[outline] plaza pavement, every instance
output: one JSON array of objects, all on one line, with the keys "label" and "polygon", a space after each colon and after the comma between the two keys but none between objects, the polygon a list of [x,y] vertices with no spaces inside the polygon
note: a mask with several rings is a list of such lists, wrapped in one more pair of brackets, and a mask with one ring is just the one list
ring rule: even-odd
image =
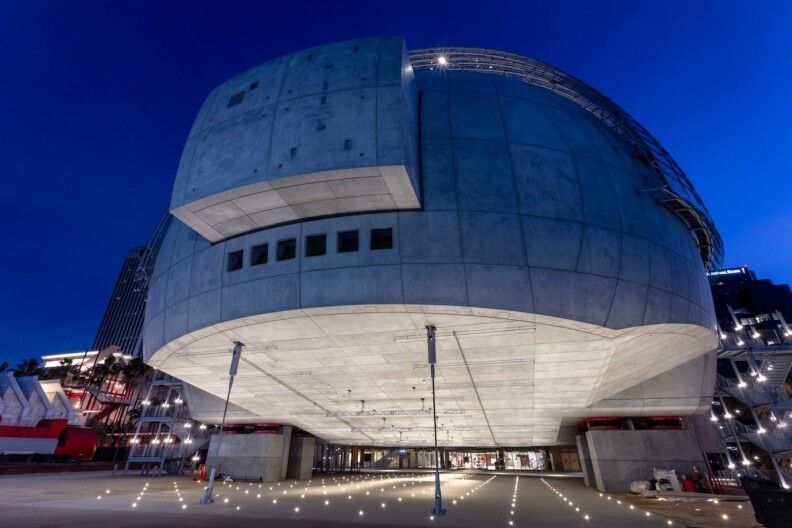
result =
[{"label": "plaza pavement", "polygon": [[[434,477],[432,473],[386,472],[324,475],[319,474],[309,481],[284,481],[279,483],[217,482],[215,486],[215,504],[198,505],[206,482],[196,482],[188,477],[113,476],[108,472],[23,475],[0,477],[0,517],[2,525],[15,528],[69,526],[158,527],[278,526],[301,528],[317,527],[368,526],[383,528],[400,526],[491,527],[609,527],[616,528],[685,526],[636,505],[625,497],[604,495],[583,485],[581,479],[477,472],[442,473],[443,504],[448,510],[447,516],[431,516],[434,500]],[[712,525],[749,526],[733,518]]]}]

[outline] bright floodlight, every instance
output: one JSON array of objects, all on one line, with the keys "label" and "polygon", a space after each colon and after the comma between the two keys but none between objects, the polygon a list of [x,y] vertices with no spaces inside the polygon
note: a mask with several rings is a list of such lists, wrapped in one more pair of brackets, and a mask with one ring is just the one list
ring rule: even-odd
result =
[{"label": "bright floodlight", "polygon": [[438,59],[438,63],[442,66],[444,66],[448,64],[446,59],[444,56],[440,56]]}]

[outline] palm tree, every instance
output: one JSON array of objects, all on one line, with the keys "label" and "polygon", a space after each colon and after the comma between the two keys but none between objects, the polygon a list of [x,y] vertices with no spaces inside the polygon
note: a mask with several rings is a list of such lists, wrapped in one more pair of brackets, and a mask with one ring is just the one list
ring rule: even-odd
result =
[{"label": "palm tree", "polygon": [[15,376],[19,377],[24,376],[30,376],[37,375],[40,367],[39,361],[35,358],[31,358],[20,361],[15,369]]},{"label": "palm tree", "polygon": [[59,361],[59,366],[51,369],[43,374],[46,376],[45,379],[59,379],[62,386],[68,377],[72,370],[72,358],[66,358]]},{"label": "palm tree", "polygon": [[150,373],[152,369],[144,363],[142,357],[133,357],[121,370],[122,377],[124,384],[133,385],[140,379]]}]

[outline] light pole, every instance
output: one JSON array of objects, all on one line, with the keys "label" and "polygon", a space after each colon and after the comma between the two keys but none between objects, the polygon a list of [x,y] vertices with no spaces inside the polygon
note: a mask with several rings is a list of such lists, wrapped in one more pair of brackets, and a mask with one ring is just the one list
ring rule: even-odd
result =
[{"label": "light pole", "polygon": [[[232,352],[231,364],[229,374],[229,386],[222,419],[219,438],[217,443],[216,458],[220,457],[220,445],[222,438],[230,396],[235,376],[237,372],[243,345],[241,342],[235,342]],[[215,477],[216,469],[214,465],[210,469],[210,473],[208,482],[204,496],[200,499],[199,504],[214,504],[213,493],[213,484]]]},{"label": "light pole", "polygon": [[440,461],[437,436],[436,402],[435,389],[435,374],[436,352],[436,328],[432,325],[427,325],[428,359],[430,366],[432,385],[432,393],[433,403],[432,407],[434,430],[435,462],[435,505],[432,510],[432,514],[437,515],[446,515],[447,511],[442,506],[442,501],[439,471]]}]

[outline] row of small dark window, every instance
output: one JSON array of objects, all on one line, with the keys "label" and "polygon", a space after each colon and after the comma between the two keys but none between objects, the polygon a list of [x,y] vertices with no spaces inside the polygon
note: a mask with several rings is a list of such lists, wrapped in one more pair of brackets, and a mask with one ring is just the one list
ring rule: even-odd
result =
[{"label": "row of small dark window", "polygon": [[[370,229],[370,250],[376,250],[393,249],[393,239],[392,228]],[[305,236],[305,257],[311,257],[325,255],[327,251],[327,234],[321,234]],[[359,230],[337,232],[337,253],[355,252],[359,250]],[[278,240],[275,257],[277,261],[282,261],[296,258],[296,238]],[[251,247],[250,265],[255,266],[268,263],[269,257],[269,243]],[[227,272],[242,269],[244,260],[244,249],[228,253]]]}]

